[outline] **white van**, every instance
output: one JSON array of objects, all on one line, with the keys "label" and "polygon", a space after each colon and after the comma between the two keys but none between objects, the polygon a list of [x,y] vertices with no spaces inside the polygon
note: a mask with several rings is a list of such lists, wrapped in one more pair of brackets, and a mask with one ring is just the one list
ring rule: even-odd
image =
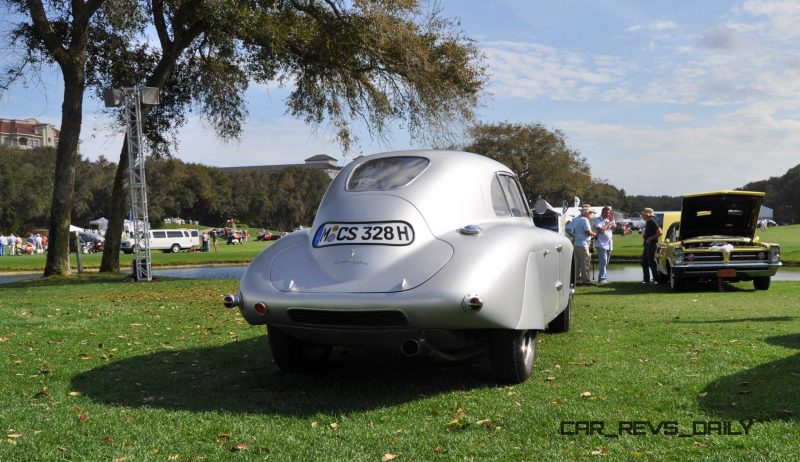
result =
[{"label": "white van", "polygon": [[[199,233],[197,229],[160,229],[158,230],[150,230],[149,240],[151,250],[159,250],[176,253],[182,250],[188,250],[200,245]],[[125,254],[135,253],[139,251],[135,244],[133,238],[122,239],[121,249]]]}]

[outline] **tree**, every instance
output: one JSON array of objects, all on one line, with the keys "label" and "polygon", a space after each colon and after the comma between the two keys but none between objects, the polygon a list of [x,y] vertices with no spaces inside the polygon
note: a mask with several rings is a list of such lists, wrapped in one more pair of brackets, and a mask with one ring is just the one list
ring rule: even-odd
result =
[{"label": "tree", "polygon": [[[424,12],[415,0],[277,0],[266,3],[243,0],[150,0],[149,10],[162,49],[155,51],[110,34],[98,41],[93,81],[97,89],[110,86],[128,86],[142,82],[162,89],[162,104],[146,113],[146,133],[152,145],[164,151],[170,139],[166,134],[180,126],[191,107],[197,106],[223,139],[237,138],[247,114],[244,95],[250,81],[265,82],[275,80],[294,87],[287,101],[289,113],[315,125],[330,123],[346,151],[355,139],[351,125],[357,120],[366,125],[375,136],[384,137],[390,122],[402,120],[416,139],[440,136],[458,123],[469,120],[485,82],[481,57],[473,42],[463,36],[454,22],[440,17],[439,11]],[[126,209],[124,197],[127,158],[124,146],[114,185],[114,204],[101,271],[119,270],[119,238]],[[308,216],[304,210],[296,219]]]},{"label": "tree", "polygon": [[620,189],[608,183],[608,180],[593,179],[592,182],[586,192],[582,197],[583,202],[589,203],[593,205],[602,206],[612,206],[616,210],[620,211],[625,210],[629,210],[629,204],[624,189]]},{"label": "tree", "polygon": [[504,164],[517,174],[526,196],[530,201],[541,197],[559,206],[563,200],[569,200],[576,195],[582,197],[587,191],[592,181],[589,166],[579,152],[568,147],[563,133],[557,130],[549,130],[540,124],[518,124],[504,123],[475,125],[470,131],[470,140],[460,149],[489,157]]},{"label": "tree", "polygon": [[105,0],[69,1],[51,0],[45,4],[42,0],[6,0],[7,4],[21,14],[29,16],[30,21],[18,24],[12,35],[14,41],[25,42],[27,53],[23,61],[10,69],[7,74],[8,80],[0,88],[8,88],[9,83],[23,74],[25,67],[30,64],[55,61],[61,71],[64,85],[60,134],[56,155],[55,175],[49,223],[49,248],[44,275],[66,274],[70,271],[68,252],[69,228],[74,199],[75,166],[78,160],[78,148],[82,119],[83,100],[86,80],[85,66],[88,55],[89,31],[96,14],[103,5]]}]

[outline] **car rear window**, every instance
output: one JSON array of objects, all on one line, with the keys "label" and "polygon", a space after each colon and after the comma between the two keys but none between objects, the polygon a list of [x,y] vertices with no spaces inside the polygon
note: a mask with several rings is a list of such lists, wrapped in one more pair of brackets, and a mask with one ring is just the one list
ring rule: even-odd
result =
[{"label": "car rear window", "polygon": [[390,157],[370,160],[356,167],[351,174],[347,184],[347,191],[379,191],[396,189],[406,186],[419,176],[429,164],[429,160],[421,157],[404,156],[402,157]]}]

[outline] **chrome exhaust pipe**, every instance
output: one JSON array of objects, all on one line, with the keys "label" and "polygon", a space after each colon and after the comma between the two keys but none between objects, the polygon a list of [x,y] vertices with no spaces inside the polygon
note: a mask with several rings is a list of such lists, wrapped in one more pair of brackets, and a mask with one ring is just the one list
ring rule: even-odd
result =
[{"label": "chrome exhaust pipe", "polygon": [[421,355],[423,349],[421,340],[413,339],[409,339],[404,341],[401,345],[400,349],[403,354],[407,357],[413,357]]},{"label": "chrome exhaust pipe", "polygon": [[223,297],[223,305],[227,308],[232,308],[237,307],[241,305],[241,301],[239,297],[236,295],[232,294],[228,294]]}]

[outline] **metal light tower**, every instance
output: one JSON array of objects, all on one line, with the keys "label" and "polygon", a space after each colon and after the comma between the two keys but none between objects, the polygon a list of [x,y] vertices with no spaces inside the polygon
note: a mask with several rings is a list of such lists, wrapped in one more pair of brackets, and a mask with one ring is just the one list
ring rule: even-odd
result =
[{"label": "metal light tower", "polygon": [[151,281],[151,254],[149,238],[149,223],[145,171],[145,157],[142,142],[142,105],[159,105],[158,89],[151,87],[136,87],[134,88],[110,89],[105,91],[104,95],[105,105],[109,107],[124,105],[126,118],[126,137],[128,149],[131,204],[131,216],[134,244],[139,251],[135,254],[134,267],[134,279],[138,281]]}]

